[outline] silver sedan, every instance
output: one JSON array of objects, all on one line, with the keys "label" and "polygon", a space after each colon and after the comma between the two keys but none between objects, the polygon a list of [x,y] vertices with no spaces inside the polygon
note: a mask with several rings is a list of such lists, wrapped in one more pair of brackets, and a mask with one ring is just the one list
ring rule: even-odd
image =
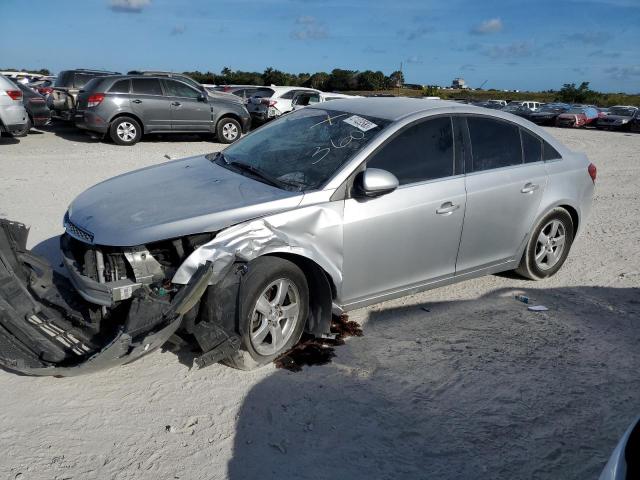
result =
[{"label": "silver sedan", "polygon": [[[65,345],[54,345],[62,352],[47,362],[23,353],[21,372],[72,374],[92,364],[96,368],[122,363],[154,349],[174,334],[197,341],[199,366],[223,359],[237,368],[250,369],[270,362],[297,343],[304,330],[315,335],[329,334],[331,315],[483,275],[512,270],[535,281],[551,276],[562,267],[591,207],[597,170],[584,154],[572,151],[536,125],[507,113],[452,102],[402,98],[359,98],[333,101],[296,111],[258,129],[220,153],[175,161],[120,176],[90,188],[73,201],[65,217],[66,232],[62,239],[63,256],[73,289],[96,317],[85,329],[79,321],[70,326],[52,316],[45,327],[78,340],[75,357]],[[55,342],[45,335],[32,342]],[[128,347],[113,351],[119,341]],[[24,311],[14,321],[24,322]]]}]

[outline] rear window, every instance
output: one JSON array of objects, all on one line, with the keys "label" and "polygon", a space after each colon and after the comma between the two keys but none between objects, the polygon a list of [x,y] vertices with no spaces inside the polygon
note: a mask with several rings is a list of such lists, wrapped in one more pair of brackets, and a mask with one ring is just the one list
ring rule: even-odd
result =
[{"label": "rear window", "polygon": [[132,90],[134,94],[155,95],[163,95],[161,85],[159,80],[154,78],[138,78],[136,79],[132,79]]},{"label": "rear window", "polygon": [[124,79],[126,80],[120,80],[114,83],[109,90],[110,93],[129,93],[130,83],[128,79]]},{"label": "rear window", "polygon": [[269,98],[274,94],[274,90],[273,90],[269,88],[260,88],[262,89],[257,89],[253,96],[261,98]]},{"label": "rear window", "polygon": [[515,165],[522,163],[522,150],[519,129],[516,125],[502,121],[480,117],[468,117],[468,124],[472,147],[472,171],[481,171]]},{"label": "rear window", "polygon": [[73,79],[73,72],[69,71],[63,71],[58,74],[58,75],[55,81],[54,87],[69,87],[72,85]]},{"label": "rear window", "polygon": [[73,86],[78,89],[83,87],[91,80],[99,76],[99,75],[83,73],[75,73],[74,78]]}]

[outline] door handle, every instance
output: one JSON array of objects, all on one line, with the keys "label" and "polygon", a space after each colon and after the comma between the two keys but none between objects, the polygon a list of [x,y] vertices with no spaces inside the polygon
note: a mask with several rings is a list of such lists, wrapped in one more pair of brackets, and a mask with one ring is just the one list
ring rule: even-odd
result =
[{"label": "door handle", "polygon": [[133,103],[139,104],[142,103],[142,100],[138,99],[134,99],[136,100],[132,100],[132,104]]},{"label": "door handle", "polygon": [[460,208],[460,204],[454,204],[451,202],[446,202],[441,205],[441,207],[436,210],[436,213],[440,215],[450,215],[456,210]]},{"label": "door handle", "polygon": [[177,106],[175,107],[181,106],[181,103],[176,101],[171,103],[172,106]]},{"label": "door handle", "polygon": [[539,188],[539,185],[529,182],[524,185],[525,186],[521,189],[521,193],[526,193],[524,194],[531,193],[532,193]]}]

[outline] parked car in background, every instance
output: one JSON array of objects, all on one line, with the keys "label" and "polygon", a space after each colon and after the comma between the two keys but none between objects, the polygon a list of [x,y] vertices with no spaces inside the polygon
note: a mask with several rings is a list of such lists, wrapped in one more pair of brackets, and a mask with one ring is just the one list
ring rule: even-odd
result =
[{"label": "parked car in background", "polygon": [[293,110],[303,108],[307,106],[332,100],[354,98],[359,98],[360,96],[349,95],[337,93],[332,93],[322,92],[318,93],[314,92],[302,92],[295,95],[292,101]]},{"label": "parked car in background", "polygon": [[55,81],[55,78],[53,79],[36,80],[28,84],[29,87],[41,95],[46,98],[53,90],[53,86]]},{"label": "parked car in background", "polygon": [[249,98],[257,93],[259,89],[264,88],[264,87],[252,85],[226,85],[222,86],[217,86],[213,88],[215,91],[233,94],[243,99],[244,102],[246,103]]},{"label": "parked car in background", "polygon": [[638,107],[632,106],[613,106],[608,109],[607,115],[597,120],[596,127],[600,129],[617,130],[626,130],[630,128],[632,121],[636,116],[638,111]]},{"label": "parked car in background", "polygon": [[301,93],[322,93],[318,90],[304,87],[274,86],[260,88],[247,100],[247,108],[253,120],[257,123],[263,123],[278,117],[293,110],[292,100],[297,95]]},{"label": "parked car in background", "polygon": [[[320,337],[329,333],[333,312],[340,313],[476,277],[511,270],[536,281],[553,276],[561,268],[590,211],[597,171],[584,154],[570,150],[541,128],[503,112],[446,102],[406,98],[355,98],[320,103],[285,115],[219,152],[152,166],[101,182],[73,199],[64,218],[65,233],[61,238],[62,260],[70,279],[54,284],[45,263],[26,250],[27,233],[24,225],[0,220],[0,269],[5,287],[2,291],[3,327],[0,331],[0,362],[7,368],[37,375],[71,375],[129,362],[158,348],[174,334],[192,342],[198,367],[222,360],[237,368],[249,370],[268,364],[295,345],[304,331]],[[67,296],[56,295],[57,288],[66,288]]]},{"label": "parked car in background", "polygon": [[507,105],[517,105],[522,106],[528,109],[529,111],[534,112],[538,110],[542,104],[542,103],[534,101],[512,101]]},{"label": "parked car in background", "polygon": [[77,95],[84,86],[91,80],[97,77],[116,75],[120,74],[117,72],[111,72],[99,70],[77,69],[63,71],[58,74],[52,90],[47,98],[47,105],[51,111],[52,118],[64,120],[73,120],[75,112]]},{"label": "parked car in background", "polygon": [[20,83],[18,86],[22,92],[23,96],[23,104],[27,112],[28,116],[27,122],[22,130],[15,132],[13,136],[18,137],[26,136],[32,127],[38,127],[43,126],[49,123],[51,118],[51,113],[49,109],[46,105],[46,101],[44,97],[26,85]]},{"label": "parked car in background", "polygon": [[476,102],[472,102],[472,105],[477,106],[484,108],[492,109],[496,110],[500,110],[504,108],[504,106],[498,103],[486,101],[480,101]]},{"label": "parked car in background", "polygon": [[0,133],[7,133],[10,135],[21,132],[27,124],[28,120],[28,116],[23,104],[23,94],[19,86],[4,76],[0,75]]},{"label": "parked car in background", "polygon": [[528,118],[533,111],[526,106],[522,104],[518,103],[511,103],[505,107],[501,109],[501,111],[513,114],[524,118]]},{"label": "parked car in background", "polygon": [[529,114],[527,118],[534,123],[541,125],[555,125],[556,120],[559,115],[568,111],[571,109],[571,105],[560,103],[550,103],[541,106],[538,110]]},{"label": "parked car in background", "polygon": [[556,121],[556,126],[561,127],[570,127],[579,128],[588,126],[594,124],[598,120],[599,112],[595,107],[576,107],[574,106],[565,112],[557,116]]},{"label": "parked car in background", "polygon": [[486,101],[486,103],[490,105],[488,108],[493,108],[493,104],[497,107],[494,109],[499,109],[504,107],[508,105],[506,100],[492,99]]},{"label": "parked car in background", "polygon": [[233,143],[250,127],[250,116],[241,100],[233,95],[218,92],[207,94],[179,78],[145,75],[121,75],[96,78],[89,82],[78,96],[75,118],[75,122],[78,127],[104,136],[108,134],[114,142],[120,145],[134,145],[147,133],[184,133],[193,132],[214,134],[221,143]]}]

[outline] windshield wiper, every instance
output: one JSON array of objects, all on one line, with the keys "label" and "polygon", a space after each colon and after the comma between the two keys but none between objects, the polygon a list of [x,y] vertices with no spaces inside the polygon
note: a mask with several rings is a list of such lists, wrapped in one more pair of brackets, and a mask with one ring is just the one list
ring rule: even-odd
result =
[{"label": "windshield wiper", "polygon": [[222,157],[226,164],[232,167],[237,170],[249,173],[253,176],[258,178],[264,182],[273,186],[280,188],[285,188],[290,185],[287,183],[271,176],[265,172],[251,165],[242,162],[234,161],[228,161],[223,155]]}]

